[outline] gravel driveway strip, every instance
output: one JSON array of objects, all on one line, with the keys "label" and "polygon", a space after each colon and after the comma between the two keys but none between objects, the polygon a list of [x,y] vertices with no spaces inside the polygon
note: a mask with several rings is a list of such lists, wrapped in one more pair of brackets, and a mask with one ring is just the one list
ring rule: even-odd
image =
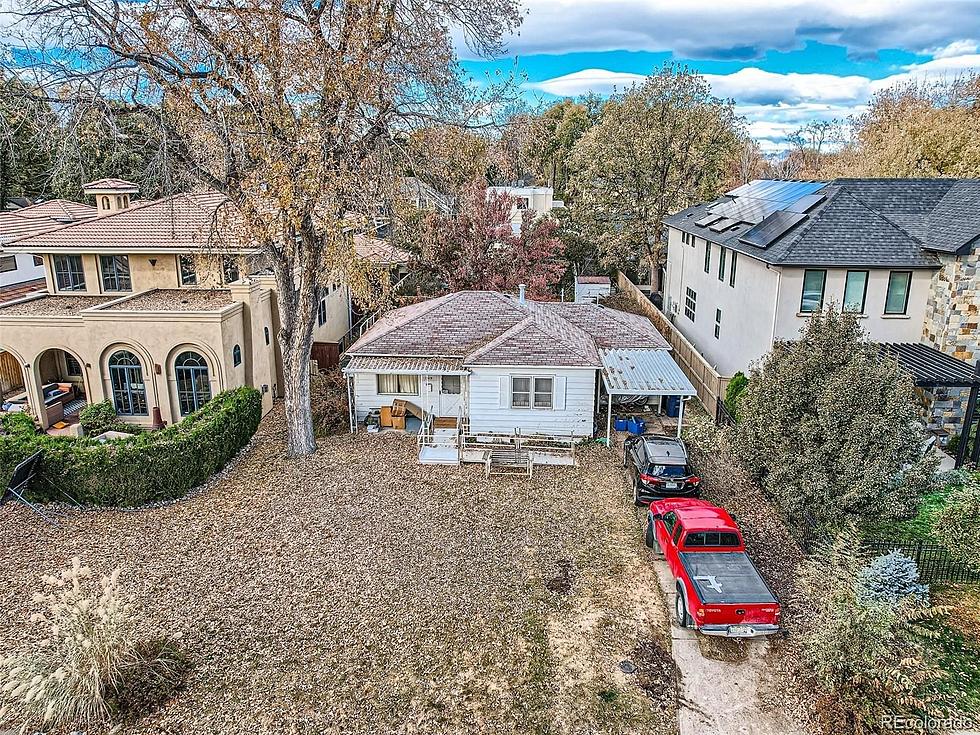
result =
[{"label": "gravel driveway strip", "polygon": [[194,664],[185,688],[163,707],[122,729],[134,733],[524,733],[543,732],[676,733],[676,686],[664,604],[615,455],[597,445],[582,449],[579,468],[539,468],[533,478],[484,478],[481,466],[418,466],[414,437],[391,434],[324,438],[316,455],[295,461],[284,458],[281,406],[265,419],[252,444],[233,465],[190,498],[164,507],[132,511],[96,510],[66,514],[58,527],[46,526],[20,505],[0,508],[0,531],[4,560],[0,574],[0,610],[9,624],[0,628],[0,651],[39,637],[28,621],[40,575],[64,568],[75,554],[99,573],[121,566],[126,587],[135,594],[148,633],[180,633]]}]

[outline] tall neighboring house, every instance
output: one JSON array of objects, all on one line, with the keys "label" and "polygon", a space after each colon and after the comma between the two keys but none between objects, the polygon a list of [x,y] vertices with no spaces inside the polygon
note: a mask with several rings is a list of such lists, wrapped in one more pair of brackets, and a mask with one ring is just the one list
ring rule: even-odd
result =
[{"label": "tall neighboring house", "polygon": [[43,257],[29,253],[4,251],[3,245],[13,240],[95,217],[97,212],[95,207],[60,199],[23,206],[16,209],[0,212],[0,303],[18,298],[35,291],[43,290],[45,286]]},{"label": "tall neighboring house", "polygon": [[[263,411],[268,411],[283,385],[281,354],[275,336],[279,328],[275,278],[264,267],[257,247],[221,236],[218,212],[226,197],[214,192],[185,193],[133,204],[134,184],[109,178],[87,185],[84,192],[95,197],[95,215],[23,236],[5,243],[6,252],[35,254],[42,259],[46,289],[40,294],[0,305],[0,373],[6,410],[30,409],[44,428],[60,422],[73,423],[84,404],[111,400],[118,414],[133,423],[151,425],[159,418],[171,424],[195,410],[217,392],[247,384],[263,391]],[[348,286],[337,282],[327,288],[318,308],[313,347],[335,346],[350,328]]]},{"label": "tall neighboring house", "polygon": [[511,197],[515,200],[511,210],[511,225],[515,233],[519,232],[527,212],[537,216],[548,214],[554,209],[564,207],[563,201],[554,199],[554,191],[552,187],[515,184],[504,186],[489,186],[486,191]]},{"label": "tall neighboring house", "polygon": [[924,343],[973,365],[980,357],[980,180],[926,179],[839,179],[829,182],[755,181],[669,217],[665,308],[677,329],[724,375],[746,370],[779,340],[796,338],[809,315],[829,304],[858,314],[871,340],[886,343]]},{"label": "tall neighboring house", "polygon": [[422,436],[434,425],[453,434],[476,436],[483,434],[564,436],[578,438],[592,436],[600,391],[620,395],[693,395],[694,390],[670,356],[669,345],[647,318],[586,303],[537,302],[489,291],[460,291],[393,311],[384,316],[353,345],[345,356],[354,423],[364,421],[370,413],[406,400],[422,419]]}]

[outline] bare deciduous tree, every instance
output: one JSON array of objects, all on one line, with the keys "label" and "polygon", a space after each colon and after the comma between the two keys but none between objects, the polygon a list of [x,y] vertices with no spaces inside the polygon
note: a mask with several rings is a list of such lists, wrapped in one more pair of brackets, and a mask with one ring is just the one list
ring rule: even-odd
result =
[{"label": "bare deciduous tree", "polygon": [[487,112],[488,100],[472,106],[474,93],[459,74],[452,36],[462,37],[477,54],[496,54],[504,36],[520,23],[516,0],[294,0],[151,0],[135,3],[112,0],[32,0],[30,33],[47,48],[74,48],[80,56],[60,65],[58,51],[45,54],[52,75],[77,95],[96,94],[114,98],[118,114],[156,112],[170,152],[197,181],[228,196],[221,219],[223,233],[260,247],[275,271],[280,315],[289,452],[300,456],[316,449],[309,407],[309,359],[317,303],[326,284],[343,276],[365,298],[369,276],[354,257],[350,233],[375,216],[390,194],[401,167],[398,154],[409,133],[420,126],[464,121]]}]

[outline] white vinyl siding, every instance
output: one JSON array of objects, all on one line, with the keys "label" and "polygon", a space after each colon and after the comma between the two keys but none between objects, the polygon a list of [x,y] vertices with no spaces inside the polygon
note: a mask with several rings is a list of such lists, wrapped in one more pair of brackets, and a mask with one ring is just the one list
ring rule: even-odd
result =
[{"label": "white vinyl siding", "polygon": [[[476,433],[481,431],[511,433],[518,429],[525,434],[537,433],[588,436],[592,433],[594,403],[595,369],[517,368],[475,368],[469,380],[469,414],[471,431]],[[552,408],[511,408],[511,377],[552,379]],[[539,381],[542,390],[545,385]]]}]

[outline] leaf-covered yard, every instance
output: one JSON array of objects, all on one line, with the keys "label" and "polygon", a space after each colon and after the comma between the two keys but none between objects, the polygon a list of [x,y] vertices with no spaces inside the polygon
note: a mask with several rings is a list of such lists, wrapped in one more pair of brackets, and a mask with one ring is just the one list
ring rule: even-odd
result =
[{"label": "leaf-covered yard", "polygon": [[[45,526],[20,505],[0,509],[4,563],[0,572],[1,651],[24,644],[38,637],[28,622],[40,574],[61,570],[76,555],[100,573],[121,566],[124,586],[135,594],[149,633],[179,634],[193,665],[184,689],[160,709],[126,726],[126,732],[214,733],[219,732],[605,732],[674,733],[675,687],[667,645],[664,607],[623,478],[613,455],[598,446],[583,450],[578,468],[540,468],[533,478],[484,478],[481,467],[419,467],[412,437],[390,435],[323,438],[316,456],[300,460],[285,460],[279,409],[266,418],[245,454],[195,496],[165,507],[128,512],[103,510],[65,515],[59,527]],[[630,659],[639,671],[624,675],[618,664]]]}]

